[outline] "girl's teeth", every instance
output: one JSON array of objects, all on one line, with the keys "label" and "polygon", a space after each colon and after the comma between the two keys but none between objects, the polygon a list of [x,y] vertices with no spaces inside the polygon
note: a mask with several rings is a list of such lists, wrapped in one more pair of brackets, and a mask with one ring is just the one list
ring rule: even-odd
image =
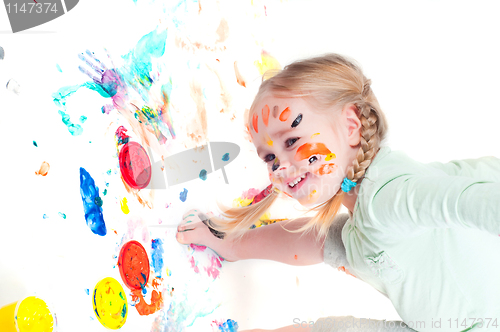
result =
[{"label": "girl's teeth", "polygon": [[305,174],[295,180],[289,183],[289,186],[293,188],[293,187],[303,179],[307,176]]}]

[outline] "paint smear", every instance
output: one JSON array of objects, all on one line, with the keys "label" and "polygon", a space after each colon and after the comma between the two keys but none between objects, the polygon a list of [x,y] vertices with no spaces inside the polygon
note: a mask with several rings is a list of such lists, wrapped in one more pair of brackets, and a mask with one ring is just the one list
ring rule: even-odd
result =
[{"label": "paint smear", "polygon": [[273,146],[273,141],[272,140],[268,140],[267,143],[269,146]]},{"label": "paint smear", "polygon": [[218,278],[220,273],[219,269],[223,267],[222,266],[221,262],[223,259],[217,255],[215,255],[211,257],[209,266],[204,268],[208,275],[209,276],[213,277],[213,279],[214,279]]},{"label": "paint smear", "polygon": [[311,139],[320,134],[321,133],[316,133],[312,135],[311,138]]},{"label": "paint smear", "polygon": [[122,287],[118,281],[113,278],[109,277],[101,280],[95,287],[93,295],[93,309],[100,323],[105,327],[111,329],[119,329],[125,324],[128,312],[126,295]]},{"label": "paint smear", "polygon": [[333,172],[338,168],[336,164],[332,163],[328,164],[324,164],[319,168],[315,171],[314,170],[313,174],[320,176],[332,173]]},{"label": "paint smear", "polygon": [[[17,311],[17,315],[15,318],[19,332],[49,332],[53,331],[54,323],[54,318],[47,305],[42,299],[32,296],[31,296],[24,299],[20,304]],[[14,316],[15,307],[16,303],[12,309],[12,316]],[[1,322],[5,322],[4,317],[0,317]],[[12,324],[12,332],[16,330]],[[7,327],[8,331],[11,331],[8,325],[3,328]],[[9,317],[11,321],[13,317]],[[7,308],[1,308],[4,310]]]},{"label": "paint smear", "polygon": [[268,125],[270,110],[269,106],[267,105],[266,104],[262,110],[263,121],[265,126],[267,127]]},{"label": "paint smear", "polygon": [[148,281],[150,272],[150,266],[147,253],[142,245],[137,241],[132,240],[122,246],[118,259],[118,264],[121,277],[126,286],[132,290],[145,291],[145,287]]},{"label": "paint smear", "polygon": [[237,332],[239,327],[237,322],[231,319],[226,320],[228,321],[222,322],[213,321],[214,324],[215,322],[217,329],[217,331],[222,332]]},{"label": "paint smear", "polygon": [[230,157],[229,158],[229,153],[225,153],[222,158],[223,161],[229,161]]},{"label": "paint smear", "polygon": [[245,87],[246,87],[246,83],[238,69],[237,61],[235,61],[234,64],[234,69],[236,77],[237,83],[242,86]]},{"label": "paint smear", "polygon": [[47,175],[50,168],[49,162],[43,161],[41,165],[39,170],[34,172],[37,175],[45,176]]},{"label": "paint smear", "polygon": [[43,219],[45,219],[49,218],[47,214],[44,214],[43,217]]},{"label": "paint smear", "polygon": [[153,314],[154,313],[161,309],[163,302],[162,293],[155,290],[152,291],[151,298],[151,304],[146,303],[142,293],[140,290],[132,290],[132,300],[139,301],[135,305],[136,310],[141,316]]},{"label": "paint smear", "polygon": [[188,191],[185,187],[184,189],[180,194],[180,200],[183,202],[185,202],[187,198]]},{"label": "paint smear", "polygon": [[203,168],[200,172],[199,176],[200,180],[201,178],[204,182],[207,178],[207,171],[204,169]]},{"label": "paint smear", "polygon": [[334,153],[330,153],[330,155],[329,153],[325,159],[325,161],[328,161],[337,157],[336,156]]},{"label": "paint smear", "polygon": [[128,214],[130,212],[129,208],[127,204],[127,198],[125,197],[121,200],[120,201],[120,205],[121,209],[124,214]]},{"label": "paint smear", "polygon": [[287,107],[288,108],[284,108],[286,109],[282,111],[279,117],[280,121],[284,122],[284,121],[288,120],[288,119],[291,114],[291,110]]},{"label": "paint smear", "polygon": [[96,204],[96,198],[99,197],[99,188],[95,185],[94,180],[86,170],[82,167],[80,167],[80,193],[82,198],[85,216],[86,223],[93,233],[102,236],[106,235],[107,232],[102,212],[102,208]]},{"label": "paint smear", "polygon": [[261,54],[261,61],[255,61],[254,64],[257,68],[259,71],[260,75],[263,75],[266,71],[271,70],[277,70],[281,69],[281,66],[277,60],[268,53],[266,51],[262,51]]},{"label": "paint smear", "polygon": [[126,134],[127,130],[124,126],[119,126],[115,132],[115,136],[117,140],[117,145],[120,145],[125,144],[129,142],[130,137]]},{"label": "paint smear", "polygon": [[161,278],[161,275],[164,264],[163,259],[164,250],[163,246],[163,242],[161,239],[157,238],[152,240],[152,246],[151,259],[152,257],[151,265],[156,273],[156,277]]},{"label": "paint smear", "polygon": [[36,147],[38,147],[37,142],[35,141],[33,141],[33,145]]},{"label": "paint smear", "polygon": [[60,212],[58,212],[58,215],[64,219],[66,219],[66,215],[64,213]]},{"label": "paint smear", "polygon": [[279,108],[277,105],[273,107],[273,118],[277,118],[278,116]]},{"label": "paint smear", "polygon": [[196,252],[201,252],[205,251],[207,247],[206,246],[202,246],[193,244],[190,244],[190,247]]},{"label": "paint smear", "polygon": [[331,153],[331,151],[322,143],[306,143],[298,148],[295,155],[294,160],[299,161],[310,158],[313,155],[318,154],[323,155],[327,155]]},{"label": "paint smear", "polygon": [[258,133],[258,116],[257,114],[253,114],[252,120],[252,124],[255,132]]}]

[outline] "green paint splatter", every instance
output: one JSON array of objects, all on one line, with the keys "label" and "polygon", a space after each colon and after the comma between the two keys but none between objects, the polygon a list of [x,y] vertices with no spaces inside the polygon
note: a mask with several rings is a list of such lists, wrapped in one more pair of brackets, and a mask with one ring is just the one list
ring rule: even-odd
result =
[{"label": "green paint splatter", "polygon": [[37,143],[35,142],[37,141],[33,141],[33,145],[36,147],[38,147]]}]

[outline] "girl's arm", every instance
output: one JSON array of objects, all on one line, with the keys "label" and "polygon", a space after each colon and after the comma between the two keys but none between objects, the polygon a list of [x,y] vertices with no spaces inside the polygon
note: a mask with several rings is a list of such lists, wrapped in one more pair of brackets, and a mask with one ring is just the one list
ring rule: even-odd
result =
[{"label": "girl's arm", "polygon": [[500,182],[500,159],[492,156],[488,156],[475,159],[454,160],[447,163],[436,162],[428,163],[427,165],[441,170],[449,175],[456,176],[462,176],[496,182]]}]

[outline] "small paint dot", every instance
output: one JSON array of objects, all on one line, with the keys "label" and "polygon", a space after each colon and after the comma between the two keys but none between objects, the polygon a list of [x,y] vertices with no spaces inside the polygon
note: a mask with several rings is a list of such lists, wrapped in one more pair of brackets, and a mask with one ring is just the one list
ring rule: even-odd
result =
[{"label": "small paint dot", "polygon": [[83,124],[87,119],[87,117],[82,115],[80,118],[80,122]]},{"label": "small paint dot", "polygon": [[96,205],[100,207],[101,205],[102,207],[103,202],[101,198],[98,196],[96,197],[95,197],[94,201]]},{"label": "small paint dot", "polygon": [[229,154],[230,153],[225,153],[222,158],[223,161],[228,161],[230,159]]},{"label": "small paint dot", "polygon": [[66,215],[63,213],[59,212],[58,215],[64,219],[66,219]]},{"label": "small paint dot", "polygon": [[107,193],[107,189],[104,189],[103,193],[104,197]]},{"label": "small paint dot", "polygon": [[38,147],[36,141],[33,141],[33,145],[36,147]]},{"label": "small paint dot", "polygon": [[296,261],[298,258],[298,256],[296,255],[294,257]]},{"label": "small paint dot", "polygon": [[187,195],[188,191],[185,187],[184,189],[180,194],[180,200],[183,202],[185,202],[187,198]]},{"label": "small paint dot", "polygon": [[204,182],[207,178],[207,171],[204,169],[203,168],[200,172],[199,176],[200,180],[201,178]]},{"label": "small paint dot", "polygon": [[107,172],[107,175],[111,175],[111,170],[110,168]]},{"label": "small paint dot", "polygon": [[44,214],[43,217],[43,219],[45,219],[49,218],[47,214]]}]

